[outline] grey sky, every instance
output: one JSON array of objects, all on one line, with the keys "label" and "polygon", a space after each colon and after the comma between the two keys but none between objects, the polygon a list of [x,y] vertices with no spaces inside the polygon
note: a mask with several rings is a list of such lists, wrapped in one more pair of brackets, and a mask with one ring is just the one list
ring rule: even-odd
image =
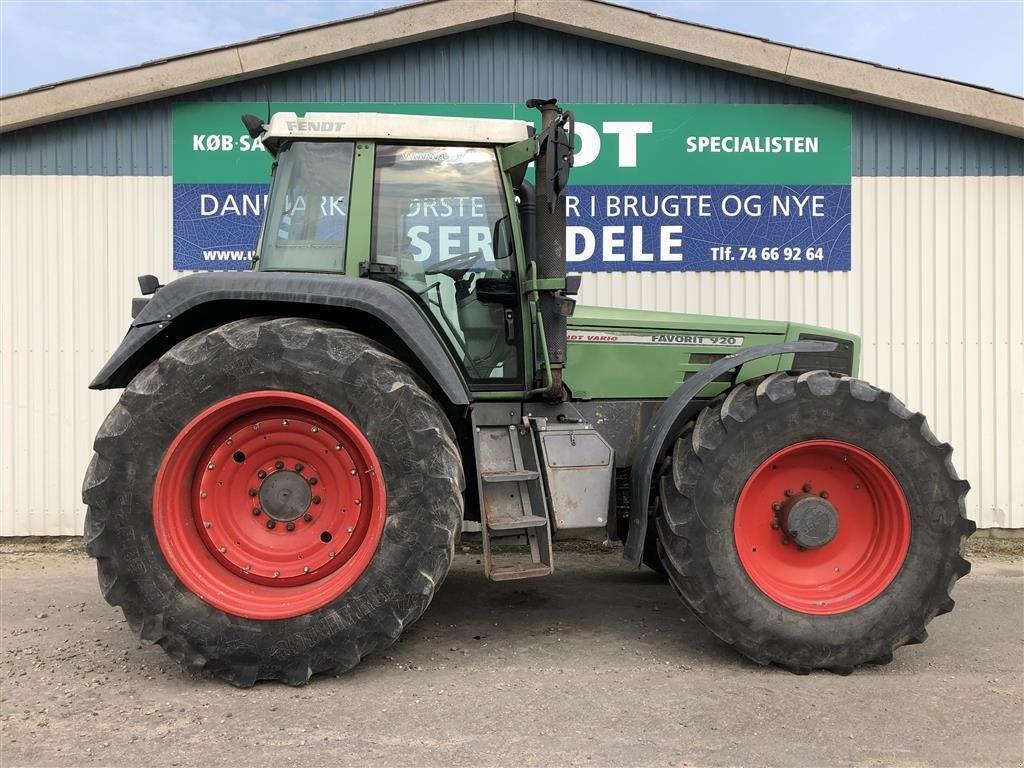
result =
[{"label": "grey sky", "polygon": [[[799,1],[757,2],[750,0],[695,2],[688,0],[619,0],[620,4],[700,23],[928,74],[974,83],[1019,95],[1024,94],[1024,0],[995,0],[972,2]],[[8,93],[71,78],[364,13],[401,4],[395,0],[252,0],[245,2],[222,0],[56,2],[52,0],[0,0],[0,93]]]}]

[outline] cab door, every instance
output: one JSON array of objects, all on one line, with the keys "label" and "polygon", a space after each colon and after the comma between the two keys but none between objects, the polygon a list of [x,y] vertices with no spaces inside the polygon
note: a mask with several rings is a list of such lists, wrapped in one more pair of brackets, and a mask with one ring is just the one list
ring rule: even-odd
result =
[{"label": "cab door", "polygon": [[522,390],[523,375],[521,306],[517,284],[513,231],[508,208],[508,198],[494,147],[377,144],[374,161],[373,208],[370,238],[371,259],[376,274],[398,284],[422,307],[463,368],[471,390]]}]

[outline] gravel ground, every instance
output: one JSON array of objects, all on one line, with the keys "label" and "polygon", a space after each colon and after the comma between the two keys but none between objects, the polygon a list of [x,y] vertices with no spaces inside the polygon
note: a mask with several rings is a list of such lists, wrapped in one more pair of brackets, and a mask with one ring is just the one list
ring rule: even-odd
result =
[{"label": "gravel ground", "polygon": [[263,765],[309,761],[338,765],[841,765],[880,766],[1021,765],[1024,761],[1024,543],[972,541],[974,572],[957,586],[957,610],[933,622],[928,643],[900,650],[891,666],[862,668],[846,678],[821,672],[802,677],[748,663],[707,633],[653,574],[629,568],[614,550],[563,544],[556,555],[557,573],[543,580],[488,584],[472,551],[463,551],[427,614],[394,646],[343,677],[321,676],[302,689],[266,683],[244,692],[214,679],[193,679],[154,646],[142,646],[98,593],[94,567],[75,540],[45,542],[20,540],[1,544],[0,766]]}]

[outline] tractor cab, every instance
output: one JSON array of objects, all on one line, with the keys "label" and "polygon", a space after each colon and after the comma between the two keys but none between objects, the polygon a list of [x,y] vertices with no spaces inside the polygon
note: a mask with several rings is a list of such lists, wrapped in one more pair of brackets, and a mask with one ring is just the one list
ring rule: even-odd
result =
[{"label": "tractor cab", "polygon": [[270,121],[263,143],[276,154],[274,179],[257,251],[256,270],[331,273],[382,280],[397,286],[428,316],[472,385],[513,389],[523,377],[518,353],[522,336],[522,319],[516,279],[525,264],[513,182],[523,183],[523,163],[514,179],[502,161],[502,148],[529,140],[533,127],[523,121],[371,114],[310,114],[278,113]]}]

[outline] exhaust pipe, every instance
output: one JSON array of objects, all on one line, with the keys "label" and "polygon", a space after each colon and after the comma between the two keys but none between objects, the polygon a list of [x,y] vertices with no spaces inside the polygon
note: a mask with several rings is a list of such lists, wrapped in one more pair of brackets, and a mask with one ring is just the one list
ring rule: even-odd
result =
[{"label": "exhaust pipe", "polygon": [[[538,311],[543,324],[547,355],[546,360],[542,344],[536,349],[535,387],[547,387],[546,397],[553,400],[563,400],[562,371],[566,361],[567,321],[575,302],[567,297],[564,285],[566,274],[566,201],[563,193],[568,180],[569,168],[572,164],[572,138],[566,134],[565,127],[573,125],[571,112],[563,112],[554,99],[530,99],[525,106],[541,110],[540,153],[536,162],[536,204],[534,217],[535,245],[533,257],[536,263],[538,281],[563,280],[563,287],[539,289]],[[546,381],[548,363],[550,367],[550,381]]]}]

